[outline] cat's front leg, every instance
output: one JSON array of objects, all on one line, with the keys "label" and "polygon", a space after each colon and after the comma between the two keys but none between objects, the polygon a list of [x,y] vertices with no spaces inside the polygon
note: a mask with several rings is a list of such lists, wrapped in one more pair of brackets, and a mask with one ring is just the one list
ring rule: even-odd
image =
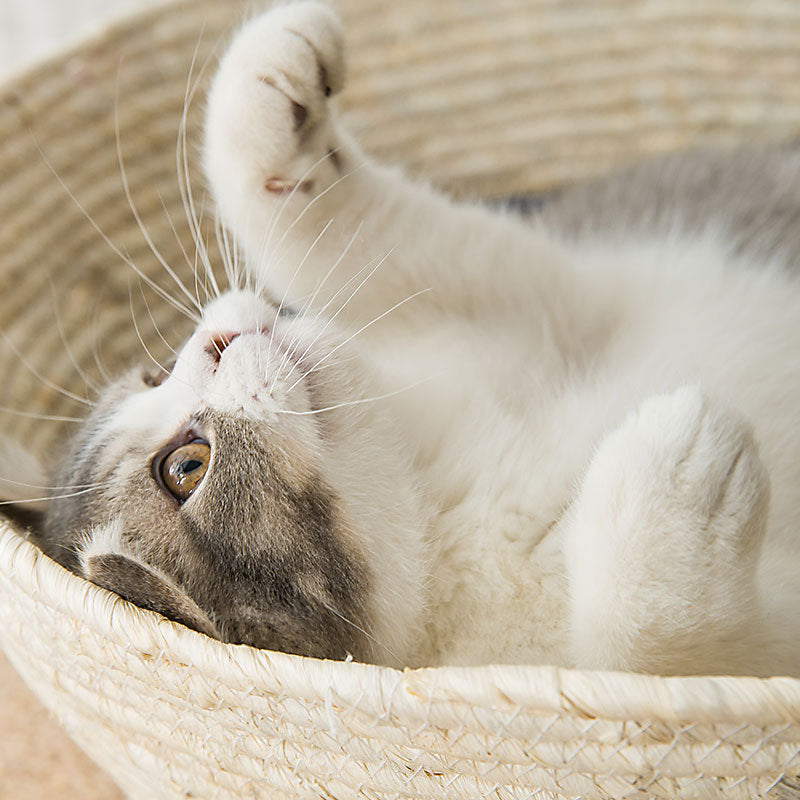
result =
[{"label": "cat's front leg", "polygon": [[364,325],[393,309],[391,320],[431,306],[439,319],[442,308],[471,313],[487,305],[493,312],[518,303],[530,319],[542,313],[541,301],[565,280],[562,260],[528,228],[476,204],[456,204],[424,184],[407,179],[399,169],[382,166],[366,156],[337,120],[334,101],[346,78],[341,23],[331,10],[315,1],[278,5],[245,25],[222,60],[208,97],[204,154],[206,173],[222,219],[245,251],[247,267],[259,284],[291,303],[308,300],[311,307],[331,309],[340,319]]},{"label": "cat's front leg", "polygon": [[571,595],[573,660],[581,667],[667,673],[744,672],[760,671],[759,626],[754,573],[767,520],[768,480],[748,424],[716,405],[695,388],[683,388],[672,394],[650,398],[617,429],[600,442],[566,523],[565,550]]},{"label": "cat's front leg", "polygon": [[339,127],[332,100],[344,85],[345,73],[343,34],[339,19],[331,9],[315,1],[279,5],[245,24],[221,62],[208,98],[204,150],[205,168],[221,218],[245,251],[247,267],[261,285],[266,284],[274,294],[288,293],[288,301],[303,299],[318,290],[320,299],[329,298],[352,278],[369,258],[382,256],[379,243],[365,256],[358,234],[370,209],[380,200],[368,174],[375,167]]}]

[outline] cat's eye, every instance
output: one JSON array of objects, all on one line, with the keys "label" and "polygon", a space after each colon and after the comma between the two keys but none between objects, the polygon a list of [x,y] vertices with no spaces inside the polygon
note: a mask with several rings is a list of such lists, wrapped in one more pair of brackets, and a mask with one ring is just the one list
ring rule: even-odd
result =
[{"label": "cat's eye", "polygon": [[202,439],[196,439],[174,449],[166,454],[158,466],[158,470],[162,486],[180,503],[185,502],[197,488],[205,476],[209,466],[211,451],[209,443]]}]

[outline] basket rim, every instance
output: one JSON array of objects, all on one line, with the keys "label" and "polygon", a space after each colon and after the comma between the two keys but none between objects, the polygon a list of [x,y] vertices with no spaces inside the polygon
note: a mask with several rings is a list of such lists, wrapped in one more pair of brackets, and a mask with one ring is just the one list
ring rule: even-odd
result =
[{"label": "basket rim", "polygon": [[73,618],[97,635],[145,653],[152,652],[230,686],[267,691],[290,691],[299,697],[318,697],[332,690],[340,700],[363,706],[363,697],[389,699],[394,711],[414,713],[436,702],[459,702],[498,710],[523,708],[530,713],[625,721],[719,724],[742,722],[763,725],[785,725],[800,722],[800,679],[779,676],[767,678],[719,676],[666,677],[629,673],[576,670],[544,665],[447,666],[403,670],[349,661],[328,661],[220,642],[136,606],[64,569],[33,545],[7,520],[0,522],[0,592],[23,592]]}]

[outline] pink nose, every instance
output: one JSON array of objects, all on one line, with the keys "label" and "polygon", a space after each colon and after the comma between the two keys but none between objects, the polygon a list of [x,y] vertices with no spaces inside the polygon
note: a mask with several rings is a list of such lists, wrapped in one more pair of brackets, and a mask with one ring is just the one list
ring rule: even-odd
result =
[{"label": "pink nose", "polygon": [[219,363],[223,352],[240,334],[237,332],[218,332],[211,335],[208,343],[205,347],[205,352],[212,356],[215,362]]}]

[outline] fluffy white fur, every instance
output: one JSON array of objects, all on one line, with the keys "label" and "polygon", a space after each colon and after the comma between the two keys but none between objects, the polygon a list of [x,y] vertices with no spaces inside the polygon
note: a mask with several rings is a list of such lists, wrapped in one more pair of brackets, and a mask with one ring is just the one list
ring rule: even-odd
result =
[{"label": "fluffy white fur", "polygon": [[[589,241],[576,246],[477,206],[457,205],[369,159],[340,128],[320,83],[320,62],[334,93],[344,83],[340,24],[324,6],[306,3],[277,8],[247,24],[222,62],[207,105],[206,169],[223,218],[244,248],[249,269],[277,298],[330,313],[345,302],[336,322],[360,333],[355,341],[365,362],[365,396],[390,396],[361,406],[364,426],[389,418],[401,433],[411,466],[396,489],[410,495],[421,486],[425,526],[405,528],[418,559],[405,565],[428,593],[418,640],[393,637],[408,663],[544,662],[585,667],[671,672],[800,673],[800,426],[800,293],[795,282],[775,268],[734,263],[712,231],[700,239],[676,233],[660,241]],[[384,472],[380,451],[364,453],[377,486]],[[308,109],[298,131],[295,104]],[[394,595],[383,628],[392,628]]]},{"label": "fluffy white fur", "polygon": [[88,532],[81,547],[78,552],[78,556],[83,573],[88,573],[87,565],[92,557],[101,557],[107,555],[118,555],[128,557],[132,555],[130,546],[124,540],[122,525],[117,518],[105,525],[96,527]]}]

